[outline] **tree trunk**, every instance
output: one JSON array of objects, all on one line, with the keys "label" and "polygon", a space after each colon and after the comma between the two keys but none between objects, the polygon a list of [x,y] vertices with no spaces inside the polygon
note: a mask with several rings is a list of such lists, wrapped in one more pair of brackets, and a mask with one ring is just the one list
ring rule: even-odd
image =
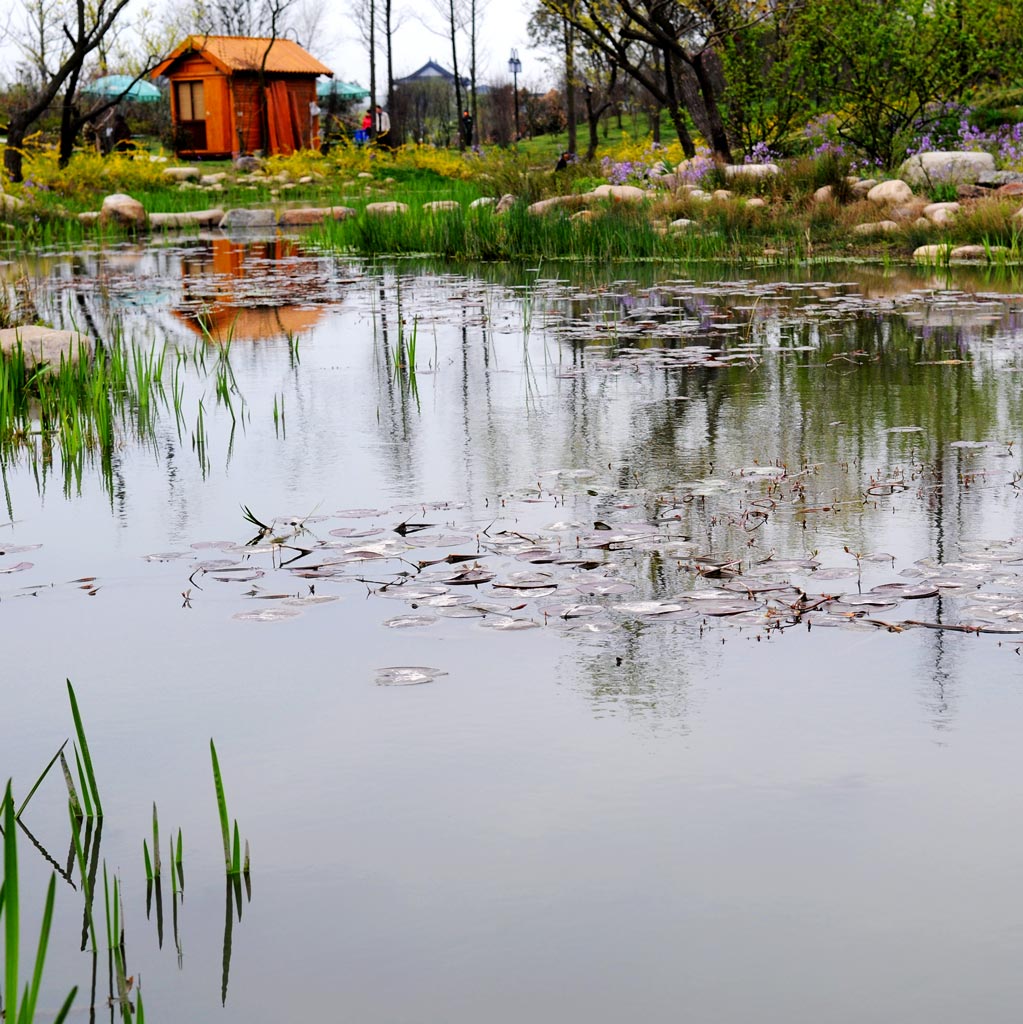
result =
[{"label": "tree trunk", "polygon": [[[388,114],[393,109],[394,99],[393,50],[392,0],[385,0],[385,29],[387,52],[387,106]],[[400,136],[396,127],[392,122],[389,144],[393,149],[396,137],[404,137],[403,131]]]},{"label": "tree trunk", "polygon": [[686,158],[691,159],[696,155],[695,146],[686,126],[681,106],[677,95],[672,58],[670,52],[665,52],[665,74],[664,78],[666,102],[669,115]]},{"label": "tree trunk", "polygon": [[11,181],[17,183],[23,181],[23,146],[27,131],[35,119],[24,113],[12,114],[9,120],[6,145],[4,151],[4,166],[7,174]]},{"label": "tree trunk", "polygon": [[473,137],[471,141],[478,146],[481,136],[478,115],[477,88],[477,0],[471,0],[470,11],[470,79],[471,101],[471,112],[473,127]]},{"label": "tree trunk", "polygon": [[465,146],[464,135],[461,130],[461,116],[463,111],[462,96],[457,57],[457,26],[455,14],[454,0],[449,0],[450,33],[452,52],[452,59],[456,105],[455,115],[458,128],[459,149],[464,150]]},{"label": "tree trunk", "polygon": [[732,160],[728,138],[721,116],[713,80],[708,68],[704,62],[704,53],[699,53],[692,62],[691,66],[696,76],[707,115],[710,135],[710,140],[714,154],[730,164]]},{"label": "tree trunk", "polygon": [[[369,50],[370,72],[370,90],[369,105],[371,113],[377,101],[376,51],[375,46],[375,30],[376,0],[369,0]],[[376,122],[375,116],[373,122],[374,126]]]},{"label": "tree trunk", "polygon": [[575,65],[574,58],[575,32],[573,24],[566,18],[564,22],[565,74],[567,137],[567,150],[574,154],[577,150],[577,122],[575,88]]}]

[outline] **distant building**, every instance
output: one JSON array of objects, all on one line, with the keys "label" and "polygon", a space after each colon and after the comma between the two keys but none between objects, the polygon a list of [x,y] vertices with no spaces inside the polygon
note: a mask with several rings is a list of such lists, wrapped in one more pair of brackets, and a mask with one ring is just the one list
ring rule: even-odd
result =
[{"label": "distant building", "polygon": [[288,154],[296,150],[319,146],[319,132],[316,79],[322,74],[332,78],[333,72],[292,41],[285,39],[192,35],[151,71],[151,78],[164,77],[170,80],[171,112],[175,135],[175,151],[190,158],[223,157],[260,150],[269,154]]},{"label": "distant building", "polygon": [[[393,80],[396,86],[402,86],[439,81],[449,83],[453,90],[455,77],[453,73],[435,62],[431,58],[421,67],[407,76]],[[469,78],[461,77],[462,88],[468,88],[470,84]]]}]

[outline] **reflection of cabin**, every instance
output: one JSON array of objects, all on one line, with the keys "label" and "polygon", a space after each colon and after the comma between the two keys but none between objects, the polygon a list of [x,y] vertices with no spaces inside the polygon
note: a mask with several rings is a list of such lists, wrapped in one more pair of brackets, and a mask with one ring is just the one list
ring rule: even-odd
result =
[{"label": "reflection of cabin", "polygon": [[152,77],[166,76],[171,82],[171,110],[176,152],[191,157],[223,157],[260,150],[268,154],[284,154],[318,145],[319,128],[316,103],[316,80],[319,75],[333,76],[331,71],[291,40],[218,36],[190,36],[150,73]]},{"label": "reflection of cabin", "polygon": [[[267,242],[239,242],[225,238],[215,238],[204,247],[191,249],[180,258],[183,279],[182,304],[171,312],[205,340],[223,343],[231,340],[250,341],[280,339],[312,329],[323,316],[326,307],[309,303],[307,292],[310,286],[325,287],[323,267],[316,260],[300,260],[301,250],[294,242],[282,238]],[[267,267],[278,267],[272,282],[272,300],[261,304],[254,301],[245,288]],[[290,286],[278,276],[286,263],[294,275],[294,285]]]}]

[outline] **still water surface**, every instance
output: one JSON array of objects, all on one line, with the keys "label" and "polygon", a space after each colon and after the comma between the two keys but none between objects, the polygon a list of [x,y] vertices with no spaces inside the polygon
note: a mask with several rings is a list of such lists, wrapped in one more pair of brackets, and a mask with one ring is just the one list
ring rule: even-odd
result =
[{"label": "still water surface", "polygon": [[[197,373],[188,377],[182,426],[166,408],[151,438],[124,437],[107,469],[96,462],[66,492],[59,463],[42,475],[26,457],[6,462],[7,512],[0,571],[29,560],[32,568],[0,574],[0,627],[8,654],[0,727],[1,771],[24,793],[71,729],[63,679],[76,683],[106,810],[99,855],[124,884],[126,956],[153,1020],[608,1021],[1017,1020],[1021,954],[1023,547],[1019,494],[1023,299],[1017,280],[852,268],[735,274],[690,267],[440,267],[429,264],[370,265],[304,253],[289,243],[215,240],[161,249],[120,249],[11,263],[44,317],[110,337],[116,319],[128,338],[214,358],[193,317],[231,343],[232,411]],[[62,880],[43,1003],[55,1009],[71,983],[81,986],[74,1019],[88,1021],[92,958],[80,952],[82,897]],[[252,848],[251,896],[234,915],[225,995],[225,890],[208,746],[215,736],[231,811]],[[146,898],[141,847],[155,799],[164,835],[182,827],[186,884],[174,942],[169,885],[163,885],[163,949]],[[49,777],[24,815],[35,838],[63,865],[69,837],[61,782]],[[49,867],[23,840],[25,933],[34,932]],[[382,685],[381,668],[427,667],[445,673],[422,685]],[[417,373],[395,370],[395,352],[415,333]],[[109,1018],[101,956],[96,1017]],[[194,443],[200,398],[208,444]],[[273,529],[260,537],[241,506]]]}]

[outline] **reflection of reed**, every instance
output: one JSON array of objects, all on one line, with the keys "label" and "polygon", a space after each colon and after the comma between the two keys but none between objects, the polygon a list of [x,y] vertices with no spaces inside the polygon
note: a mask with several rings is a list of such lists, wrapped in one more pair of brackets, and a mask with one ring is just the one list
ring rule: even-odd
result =
[{"label": "reflection of reed", "polygon": [[[222,1005],[226,1006],[232,948],[234,917],[236,911],[239,924],[242,919],[243,898],[242,879],[244,879],[246,902],[251,902],[251,887],[250,874],[246,872],[242,874],[237,873],[225,876],[225,918],[222,963]],[[180,965],[180,945],[179,947],[179,967]]]}]

